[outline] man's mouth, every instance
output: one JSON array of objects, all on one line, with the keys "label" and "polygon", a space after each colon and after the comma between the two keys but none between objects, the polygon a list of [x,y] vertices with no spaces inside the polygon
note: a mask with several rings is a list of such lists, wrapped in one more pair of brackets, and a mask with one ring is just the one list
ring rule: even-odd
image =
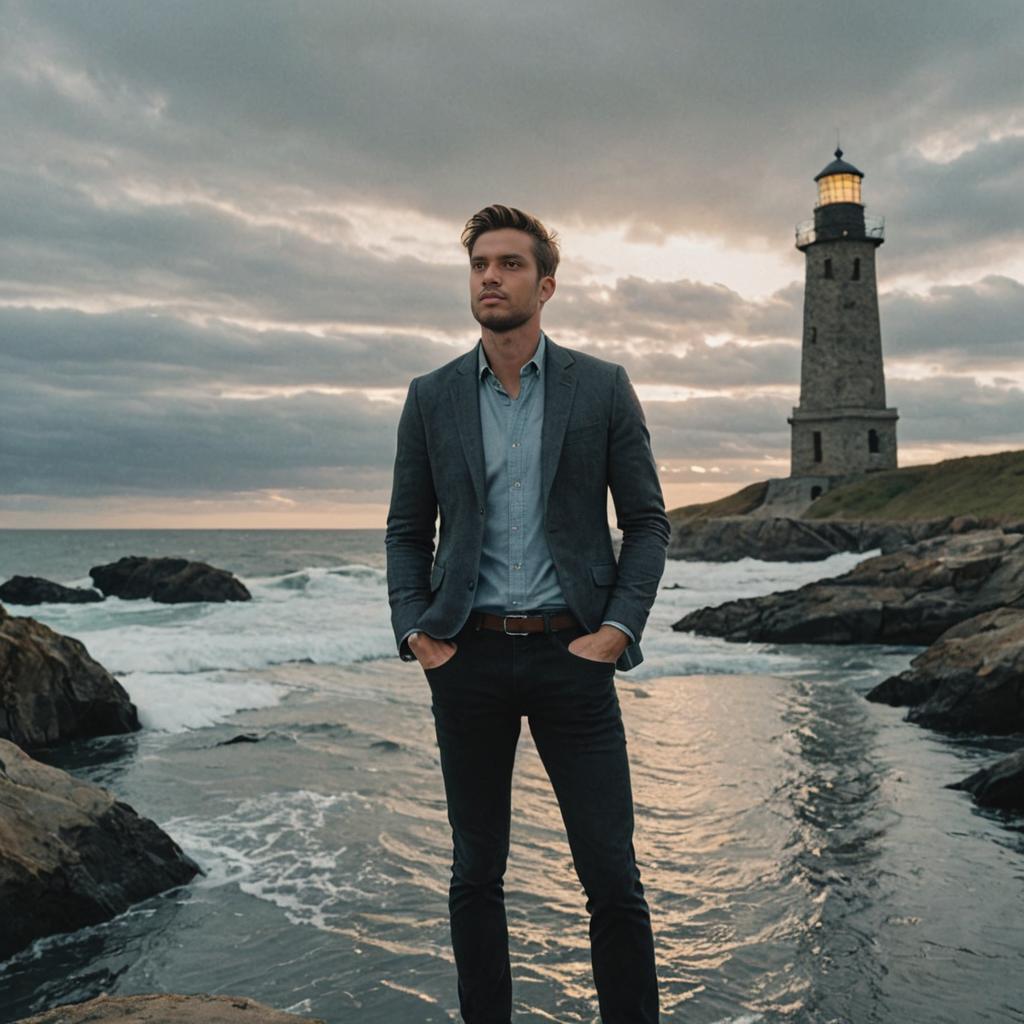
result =
[{"label": "man's mouth", "polygon": [[480,301],[495,300],[500,300],[505,298],[504,296],[498,293],[493,293],[490,292],[481,294]]}]

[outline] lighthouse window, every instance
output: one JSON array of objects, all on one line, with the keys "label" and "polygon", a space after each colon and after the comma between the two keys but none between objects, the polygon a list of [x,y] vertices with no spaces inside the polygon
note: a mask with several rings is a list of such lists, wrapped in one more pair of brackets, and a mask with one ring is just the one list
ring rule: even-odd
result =
[{"label": "lighthouse window", "polygon": [[822,462],[822,439],[821,432],[815,430],[813,433],[814,457],[814,462]]},{"label": "lighthouse window", "polygon": [[869,453],[879,453],[879,439],[877,431],[871,428],[868,432]]},{"label": "lighthouse window", "polygon": [[819,180],[819,206],[840,202],[849,202],[861,204],[861,180],[858,175],[850,174],[834,174],[825,176]]},{"label": "lighthouse window", "polygon": [[832,259],[827,257],[824,262],[824,277],[828,279],[833,278],[833,274]]},{"label": "lighthouse window", "polygon": [[853,264],[852,280],[860,280],[860,258],[855,258]]}]

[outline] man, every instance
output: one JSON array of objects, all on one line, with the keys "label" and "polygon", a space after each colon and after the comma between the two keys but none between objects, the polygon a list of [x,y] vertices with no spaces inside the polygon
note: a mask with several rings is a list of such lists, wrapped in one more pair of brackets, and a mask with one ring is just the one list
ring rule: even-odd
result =
[{"label": "man", "polygon": [[[511,785],[514,754],[524,714],[559,802],[576,870],[587,894],[593,971],[604,1024],[657,1021],[658,998],[650,917],[632,847],[633,809],[623,727],[614,684],[615,667],[627,670],[642,661],[639,643],[665,564],[669,525],[641,408],[623,367],[555,344],[540,328],[541,309],[556,291],[557,243],[536,217],[496,204],[471,217],[462,236],[470,261],[470,303],[482,335],[475,349],[411,381],[400,423],[386,538],[389,599],[400,656],[420,663],[429,683],[454,847],[449,906],[461,1012],[467,1024],[511,1020],[511,980],[502,883],[509,849]],[[617,565],[606,514],[609,487],[623,536]],[[441,519],[437,555],[433,557],[437,513]]]}]

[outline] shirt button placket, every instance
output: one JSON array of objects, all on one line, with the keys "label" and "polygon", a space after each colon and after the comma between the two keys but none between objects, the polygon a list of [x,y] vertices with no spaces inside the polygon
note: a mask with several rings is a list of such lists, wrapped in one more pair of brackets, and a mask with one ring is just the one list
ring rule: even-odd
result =
[{"label": "shirt button placket", "polygon": [[510,506],[510,530],[509,541],[510,563],[510,589],[509,598],[512,605],[519,607],[525,599],[522,570],[523,544],[522,530],[524,501],[521,483],[522,477],[522,450],[520,444],[520,432],[526,396],[524,387],[525,381],[521,381],[519,400],[514,410],[511,424],[509,456],[510,475],[514,482]]}]

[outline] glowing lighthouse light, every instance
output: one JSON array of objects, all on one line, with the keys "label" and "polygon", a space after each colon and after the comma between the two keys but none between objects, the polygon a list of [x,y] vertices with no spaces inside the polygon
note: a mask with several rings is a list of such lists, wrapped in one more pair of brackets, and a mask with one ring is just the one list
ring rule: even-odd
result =
[{"label": "glowing lighthouse light", "polygon": [[818,207],[836,203],[856,203],[862,205],[861,190],[862,172],[842,159],[842,150],[837,148],[835,152],[836,159],[820,172],[815,179],[818,184]]}]

